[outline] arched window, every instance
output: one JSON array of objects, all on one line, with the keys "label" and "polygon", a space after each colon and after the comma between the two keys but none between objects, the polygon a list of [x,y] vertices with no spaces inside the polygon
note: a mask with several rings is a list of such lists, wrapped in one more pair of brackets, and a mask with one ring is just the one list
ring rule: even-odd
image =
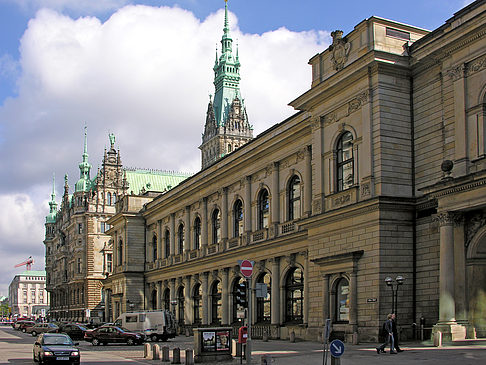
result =
[{"label": "arched window", "polygon": [[354,178],[353,174],[354,166],[352,138],[352,134],[349,132],[344,132],[338,140],[337,149],[337,190],[340,191],[346,190],[352,186],[354,182]]},{"label": "arched window", "polygon": [[349,281],[343,277],[337,281],[335,286],[336,290],[335,301],[335,322],[349,322],[349,313],[350,309],[349,302]]},{"label": "arched window", "polygon": [[121,239],[118,244],[117,251],[117,256],[118,260],[117,261],[119,266],[122,265],[123,261],[123,244]]},{"label": "arched window", "polygon": [[112,198],[112,204],[115,205],[116,201],[116,193],[113,193]]},{"label": "arched window", "polygon": [[289,220],[299,219],[301,211],[301,182],[299,176],[295,175],[291,178],[288,189],[288,204],[289,202],[288,211],[288,216]]},{"label": "arched window", "polygon": [[201,244],[201,221],[199,217],[196,217],[195,221],[194,222],[194,249],[199,249]]},{"label": "arched window", "polygon": [[107,195],[107,205],[112,205],[112,197],[110,192],[108,192]]},{"label": "arched window", "polygon": [[303,291],[304,287],[304,279],[302,270],[299,268],[293,268],[287,275],[285,283],[285,287],[286,299],[285,303],[286,313],[286,321],[291,322],[302,323],[303,317],[303,301],[304,295]]},{"label": "arched window", "polygon": [[155,290],[152,291],[151,300],[151,305],[153,310],[158,309],[157,306],[157,291]]},{"label": "arched window", "polygon": [[164,242],[165,258],[169,257],[170,253],[170,232],[167,228],[165,232]]},{"label": "arched window", "polygon": [[257,298],[257,314],[256,319],[258,323],[267,322],[271,322],[271,276],[267,273],[262,273],[258,278],[256,282],[266,284],[267,289],[267,293],[266,297],[262,298],[261,297]]},{"label": "arched window", "polygon": [[170,304],[170,289],[168,288],[166,288],[163,293],[163,305],[165,310],[171,311]]},{"label": "arched window", "polygon": [[202,303],[202,289],[200,284],[199,283],[195,285],[193,293],[193,308],[194,318],[193,320],[194,324],[200,324],[202,321],[202,310],[203,312]]},{"label": "arched window", "polygon": [[221,298],[222,286],[220,281],[215,281],[212,286],[211,293],[211,323],[214,324],[220,324],[221,322],[222,315]]},{"label": "arched window", "polygon": [[158,255],[157,248],[157,236],[155,235],[153,235],[152,244],[152,249],[153,261],[156,261],[158,257],[156,256]]},{"label": "arched window", "polygon": [[240,236],[243,232],[243,206],[242,201],[239,199],[235,202],[233,212],[234,218],[234,237],[236,237]]},{"label": "arched window", "polygon": [[181,223],[178,228],[178,232],[177,236],[178,240],[178,251],[179,253],[183,253],[185,244],[184,235],[185,237],[184,230],[184,225]]},{"label": "arched window", "polygon": [[215,209],[213,212],[212,217],[212,243],[215,244],[219,242],[220,240],[220,233],[221,235],[220,224],[221,220],[220,213],[219,209]]},{"label": "arched window", "polygon": [[267,190],[263,189],[260,193],[259,195],[258,202],[258,229],[261,229],[268,228],[269,212],[269,195]]},{"label": "arched window", "polygon": [[184,309],[185,311],[184,302],[184,287],[182,286],[178,289],[177,293],[178,313],[179,317],[178,318],[178,323],[181,325],[185,324],[184,323]]},{"label": "arched window", "polygon": [[232,290],[232,305],[233,309],[232,314],[232,322],[234,323],[241,322],[242,320],[238,318],[237,313],[238,315],[238,310],[242,310],[243,308],[238,305],[236,300],[237,296],[237,288],[239,284],[244,283],[244,279],[240,277],[236,280],[234,282]]}]

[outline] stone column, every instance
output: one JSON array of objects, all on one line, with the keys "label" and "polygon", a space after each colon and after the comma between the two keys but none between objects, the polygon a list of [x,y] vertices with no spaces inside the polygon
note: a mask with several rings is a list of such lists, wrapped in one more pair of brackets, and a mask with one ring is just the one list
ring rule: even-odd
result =
[{"label": "stone column", "polygon": [[467,123],[465,109],[466,111],[466,77],[465,79],[466,67],[464,63],[455,66],[446,72],[452,78],[454,111],[455,132],[454,135],[455,140],[454,149],[455,154],[454,159],[454,172],[455,176],[462,176],[468,173],[467,169],[468,161]]},{"label": "stone column", "polygon": [[303,183],[304,187],[303,202],[304,214],[307,218],[311,215],[312,207],[312,167],[311,163],[312,151],[312,146],[306,146],[305,151],[305,156],[304,179]]},{"label": "stone column", "polygon": [[325,170],[323,158],[324,134],[324,130],[320,116],[313,116],[311,121],[312,135],[312,158],[314,171],[313,175],[315,179],[315,190],[312,199],[313,199],[312,212],[315,214],[319,214],[324,211],[324,207],[325,181]]},{"label": "stone column", "polygon": [[277,234],[278,230],[278,225],[280,221],[280,210],[279,177],[279,163],[274,161],[272,168],[272,185],[271,190],[272,188],[271,197],[271,217],[272,225],[274,225],[274,230]]},{"label": "stone column", "polygon": [[207,206],[207,199],[205,196],[202,201],[202,206],[203,204],[201,215],[201,248],[203,248],[203,253],[208,244],[208,227]]},{"label": "stone column", "polygon": [[175,284],[175,278],[173,278],[169,280],[170,299],[170,311],[173,312],[174,316],[176,315],[176,309],[172,303],[175,299],[176,301]]},{"label": "stone column", "polygon": [[248,233],[252,231],[251,221],[251,176],[247,176],[246,178],[245,185],[245,191],[244,212],[244,229],[246,233]]},{"label": "stone column", "polygon": [[357,295],[358,291],[357,290],[357,273],[354,269],[350,275],[350,304],[349,323],[352,327],[353,331],[353,333],[357,332],[357,322],[358,310]]},{"label": "stone column", "polygon": [[230,324],[229,315],[229,287],[228,289],[229,281],[229,268],[225,268],[221,270],[222,274],[221,276],[222,278],[222,295],[221,299],[222,311],[222,324],[223,326],[228,325]]},{"label": "stone column", "polygon": [[194,317],[192,312],[193,310],[191,296],[191,276],[189,275],[184,277],[184,321],[185,325],[190,325],[194,322],[192,321]]},{"label": "stone column", "polygon": [[184,231],[184,236],[185,244],[184,251],[186,252],[190,251],[192,246],[191,243],[191,236],[190,231],[191,233],[190,226],[190,211],[191,207],[186,205],[185,209],[184,226],[185,224]]},{"label": "stone column", "polygon": [[278,325],[281,323],[280,320],[280,272],[279,257],[275,257],[269,261],[271,261],[272,278],[271,276],[271,325]]},{"label": "stone column", "polygon": [[157,292],[156,299],[156,309],[161,309],[162,305],[161,307],[162,288],[162,281],[158,281],[156,287]]},{"label": "stone column", "polygon": [[209,323],[209,307],[208,282],[208,278],[209,272],[203,272],[202,275],[202,299],[203,313],[202,324],[204,325],[208,325]]},{"label": "stone column", "polygon": [[[455,311],[456,319],[458,323],[466,325],[469,332],[470,330],[468,318],[468,308],[466,282],[466,268],[465,235],[465,223],[464,216],[456,214],[454,229],[454,247],[455,283],[454,294],[455,292]],[[472,335],[469,333],[468,332],[468,338]]]},{"label": "stone column", "polygon": [[221,238],[223,241],[228,239],[228,189],[227,187],[223,187],[222,192],[222,197],[221,218]]},{"label": "stone column", "polygon": [[329,291],[329,274],[324,274],[323,276],[322,289],[323,295],[322,293],[323,305],[323,315],[322,317],[323,321],[323,325],[325,324],[327,319],[332,317],[330,316],[329,299],[330,294]]},{"label": "stone column", "polygon": [[440,283],[439,290],[439,322],[449,323],[450,322],[455,322],[455,299],[454,287],[455,283],[454,264],[454,244],[453,215],[449,212],[443,212],[445,213],[440,213],[438,217],[440,225],[440,268],[439,279]]},{"label": "stone column", "polygon": [[175,255],[175,238],[176,234],[175,229],[175,215],[176,214],[172,213],[170,215],[170,255]]},{"label": "stone column", "polygon": [[309,311],[309,301],[310,297],[309,292],[309,276],[308,271],[309,273],[308,266],[308,251],[303,251],[305,252],[301,252],[301,254],[304,258],[304,265],[303,271],[304,279],[304,283],[303,296],[304,294],[303,303],[303,323],[306,324],[308,323]]}]

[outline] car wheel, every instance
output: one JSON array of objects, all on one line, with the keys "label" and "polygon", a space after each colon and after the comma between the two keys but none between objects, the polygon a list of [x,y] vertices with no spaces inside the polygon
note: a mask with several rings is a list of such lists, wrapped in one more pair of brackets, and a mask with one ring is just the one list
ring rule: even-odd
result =
[{"label": "car wheel", "polygon": [[128,338],[127,341],[127,345],[134,345],[135,342],[134,342],[133,338]]},{"label": "car wheel", "polygon": [[101,343],[100,342],[98,339],[94,338],[93,337],[92,344],[93,346],[97,346]]},{"label": "car wheel", "polygon": [[26,329],[24,328],[22,328],[21,332],[24,333],[26,332]]},{"label": "car wheel", "polygon": [[150,338],[152,342],[157,342],[159,340],[159,336],[155,334],[152,334]]},{"label": "car wheel", "polygon": [[36,331],[32,331],[32,335],[34,338],[37,334]]}]

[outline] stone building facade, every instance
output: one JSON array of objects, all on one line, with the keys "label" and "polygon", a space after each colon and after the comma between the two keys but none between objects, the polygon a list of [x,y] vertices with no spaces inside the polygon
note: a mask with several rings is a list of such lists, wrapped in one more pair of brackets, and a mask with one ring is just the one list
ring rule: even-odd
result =
[{"label": "stone building facade", "polygon": [[9,294],[8,303],[11,309],[11,314],[14,316],[29,318],[36,318],[48,316],[49,311],[49,297],[46,288],[46,271],[27,270],[17,275],[16,274],[9,286]]},{"label": "stone building facade", "polygon": [[304,339],[320,339],[326,318],[332,319],[334,335],[349,341],[376,341],[383,320],[393,309],[394,297],[384,278],[405,277],[397,292],[397,309],[402,338],[415,336],[413,324],[423,318],[447,339],[485,335],[486,250],[485,205],[486,161],[485,157],[486,73],[486,1],[480,0],[467,6],[433,32],[374,16],[359,23],[346,37],[341,31],[332,32],[333,45],[308,61],[312,67],[311,88],[290,103],[297,113],[217,160],[208,162],[204,169],[164,194],[126,195],[117,202],[115,215],[108,221],[113,244],[114,272],[104,281],[106,317],[113,319],[127,310],[164,308],[174,311],[181,327],[239,324],[236,285],[243,280],[237,262],[243,258],[256,262],[252,283],[267,283],[269,290],[267,297],[253,300],[254,337],[266,331],[274,338],[287,338],[291,332]]}]

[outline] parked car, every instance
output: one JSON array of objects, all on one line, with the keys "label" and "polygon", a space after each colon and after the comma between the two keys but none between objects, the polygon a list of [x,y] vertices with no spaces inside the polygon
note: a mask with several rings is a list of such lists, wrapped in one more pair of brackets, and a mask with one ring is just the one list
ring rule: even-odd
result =
[{"label": "parked car", "polygon": [[58,333],[63,333],[68,335],[74,340],[83,340],[84,338],[84,333],[88,330],[85,326],[81,324],[71,323],[64,323],[66,324],[61,324],[58,328]]},{"label": "parked car", "polygon": [[86,341],[90,342],[95,346],[102,344],[105,345],[109,343],[125,343],[128,345],[133,345],[140,344],[144,342],[145,337],[142,333],[131,332],[124,328],[116,326],[103,326],[96,329],[86,331],[84,338]]},{"label": "parked car", "polygon": [[58,326],[52,323],[36,323],[34,326],[26,328],[26,333],[31,333],[34,337],[41,333],[54,333],[58,332]]},{"label": "parked car", "polygon": [[74,346],[79,345],[73,342],[69,336],[65,334],[49,333],[45,333],[38,336],[33,348],[33,361],[42,364],[47,364],[61,362],[61,363],[78,364],[80,363],[80,350]]},{"label": "parked car", "polygon": [[35,323],[34,321],[18,321],[15,327],[14,328],[21,331],[21,332],[25,333],[27,329],[27,328],[32,327],[36,324]]}]

